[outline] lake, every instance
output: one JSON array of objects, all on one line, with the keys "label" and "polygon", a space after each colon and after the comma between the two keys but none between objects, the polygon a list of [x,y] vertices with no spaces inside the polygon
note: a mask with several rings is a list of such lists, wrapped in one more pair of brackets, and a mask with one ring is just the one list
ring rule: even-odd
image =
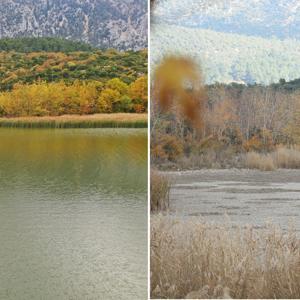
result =
[{"label": "lake", "polygon": [[288,170],[280,169],[276,171],[268,172],[264,172],[256,170],[246,170],[228,169],[226,170],[206,170],[179,172],[170,172],[166,173],[172,178],[172,187],[170,193],[170,208],[172,213],[178,215],[186,217],[197,217],[209,222],[223,223],[228,221],[241,226],[248,225],[252,225],[258,228],[264,227],[267,221],[286,229],[291,226],[300,233],[300,170]]},{"label": "lake", "polygon": [[44,299],[147,299],[147,131],[143,129],[26,129],[0,129],[0,299]]}]

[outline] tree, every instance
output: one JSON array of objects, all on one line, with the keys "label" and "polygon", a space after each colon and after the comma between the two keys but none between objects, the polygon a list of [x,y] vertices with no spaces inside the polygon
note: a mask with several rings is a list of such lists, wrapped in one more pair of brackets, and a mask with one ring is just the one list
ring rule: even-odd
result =
[{"label": "tree", "polygon": [[129,95],[135,104],[135,110],[136,112],[147,111],[148,101],[148,77],[146,76],[141,76],[134,82],[129,86]]},{"label": "tree", "polygon": [[109,88],[105,88],[101,93],[98,99],[98,111],[101,113],[109,113],[113,112],[113,107],[114,103],[120,100],[120,93],[117,91]]}]

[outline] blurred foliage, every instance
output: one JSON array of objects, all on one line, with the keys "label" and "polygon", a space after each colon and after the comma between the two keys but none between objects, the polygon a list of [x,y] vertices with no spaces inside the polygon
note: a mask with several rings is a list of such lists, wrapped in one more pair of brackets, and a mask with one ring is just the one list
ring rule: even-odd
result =
[{"label": "blurred foliage", "polygon": [[202,78],[200,68],[196,65],[192,59],[178,56],[170,56],[165,58],[163,62],[159,65],[155,71],[154,78],[154,99],[157,99],[159,107],[165,112],[169,111],[173,108],[176,107],[181,116],[191,122],[194,127],[200,128],[202,124],[202,112],[203,106],[206,96],[205,90],[202,83]]}]

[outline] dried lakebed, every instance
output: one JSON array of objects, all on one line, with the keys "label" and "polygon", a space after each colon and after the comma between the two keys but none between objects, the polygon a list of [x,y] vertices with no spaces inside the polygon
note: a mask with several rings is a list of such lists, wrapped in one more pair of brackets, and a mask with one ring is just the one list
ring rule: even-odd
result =
[{"label": "dried lakebed", "polygon": [[176,215],[182,215],[186,217],[200,217],[209,222],[223,222],[228,219],[235,224],[242,225],[250,224],[259,228],[270,222],[280,226],[285,230],[292,224],[300,233],[300,170],[279,170],[272,172],[264,172],[253,170],[242,170],[231,169],[227,170],[206,170],[179,172],[168,172],[167,174],[171,177],[172,183],[170,194],[170,208],[172,213]]}]

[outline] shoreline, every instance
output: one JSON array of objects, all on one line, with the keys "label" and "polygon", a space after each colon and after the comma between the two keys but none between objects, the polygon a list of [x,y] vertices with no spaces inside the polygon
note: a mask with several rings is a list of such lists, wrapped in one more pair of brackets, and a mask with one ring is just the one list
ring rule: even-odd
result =
[{"label": "shoreline", "polygon": [[148,114],[146,113],[141,114],[133,113],[113,113],[111,114],[103,114],[81,115],[68,115],[54,116],[32,117],[15,117],[11,118],[5,117],[0,118],[0,128],[70,128],[148,128]]},{"label": "shoreline", "polygon": [[244,179],[249,180],[252,175],[255,175],[252,180],[256,181],[259,177],[259,181],[266,184],[273,183],[279,183],[298,182],[300,179],[300,169],[291,169],[281,168],[271,171],[262,171],[257,169],[237,168],[228,168],[226,169],[208,169],[186,170],[158,170],[159,174],[165,175],[176,181],[176,180],[182,183],[188,183],[196,181],[207,182],[213,181],[217,179],[221,181],[238,181],[244,178]]}]

